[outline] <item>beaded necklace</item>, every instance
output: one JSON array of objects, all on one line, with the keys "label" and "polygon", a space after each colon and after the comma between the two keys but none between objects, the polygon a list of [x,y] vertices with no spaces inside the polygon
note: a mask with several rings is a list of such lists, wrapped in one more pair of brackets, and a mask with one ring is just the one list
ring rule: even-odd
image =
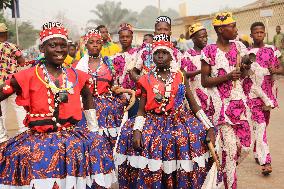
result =
[{"label": "beaded necklace", "polygon": [[[165,92],[164,97],[158,89],[159,88],[154,86],[153,91],[154,92],[156,96],[155,97],[156,102],[160,103],[161,104],[159,108],[163,113],[164,111],[166,115],[168,114],[166,111],[166,107],[169,102],[170,96],[171,98],[172,88],[172,84],[176,75],[176,73],[171,71],[170,74],[168,74],[166,79],[162,78],[161,75],[158,74],[157,69],[156,67],[153,71],[154,78],[155,77],[158,81],[160,78],[163,82],[165,86]],[[167,71],[171,69],[163,69],[163,71]]]},{"label": "beaded necklace", "polygon": [[[106,75],[106,73],[102,74],[103,75],[98,75],[98,73],[100,70],[103,63],[103,60],[101,56],[99,56],[96,58],[100,58],[99,64],[95,70],[96,71],[92,71],[90,68],[90,66],[88,66],[88,74],[92,76],[94,87],[94,96],[96,96],[104,98],[104,96],[100,96],[97,88],[97,83],[98,77],[100,77]],[[109,89],[108,89],[110,94],[112,94],[111,90]]]},{"label": "beaded necklace", "polygon": [[[66,68],[62,67],[61,66],[62,72],[62,88],[58,88],[52,80],[44,63],[45,61],[46,60],[42,60],[39,64],[36,65],[35,71],[38,78],[42,83],[44,83],[47,89],[47,94],[48,98],[47,100],[48,104],[48,108],[50,112],[45,114],[32,114],[29,112],[26,113],[32,117],[48,117],[53,116],[52,119],[56,124],[57,127],[61,127],[61,124],[57,122],[58,116],[55,115],[56,109],[58,109],[59,103],[62,102],[64,103],[66,99],[65,100],[61,98],[60,93],[61,92],[65,93],[64,94],[64,98],[67,98],[67,102],[68,100],[68,95],[67,90],[70,94],[74,93],[73,88],[77,85],[78,81],[78,77],[77,73],[74,68],[73,70],[76,76],[76,81],[74,85],[73,83],[68,81],[68,76]],[[38,68],[39,66],[42,70],[44,75],[44,79],[41,78],[38,73]],[[52,102],[51,93],[53,93],[54,97],[54,109],[51,104]]]}]

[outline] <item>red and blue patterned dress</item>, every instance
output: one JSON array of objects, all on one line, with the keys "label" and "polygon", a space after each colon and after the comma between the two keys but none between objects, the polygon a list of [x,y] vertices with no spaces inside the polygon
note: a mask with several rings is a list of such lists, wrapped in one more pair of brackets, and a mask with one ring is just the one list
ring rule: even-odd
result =
[{"label": "red and blue patterned dress", "polygon": [[[45,78],[41,67],[35,67],[19,72],[13,75],[22,90],[18,95],[16,100],[17,104],[23,106],[28,112],[24,124],[30,129],[5,142],[0,144],[0,188],[5,189],[12,188],[16,189],[31,188],[38,189],[69,188],[94,188],[109,188],[116,179],[114,173],[114,167],[112,154],[108,153],[110,149],[107,141],[96,132],[92,132],[85,128],[75,126],[82,117],[82,113],[80,99],[80,91],[88,82],[88,75],[79,71],[75,72],[70,69],[66,69],[68,82],[76,83],[76,74],[78,80],[77,85],[68,94],[68,102],[58,102],[57,97],[52,93],[51,89],[41,82],[37,76],[35,70],[38,69],[38,73],[41,78]],[[57,79],[60,85],[64,82],[60,75]],[[58,125],[53,121],[54,116],[57,120]],[[54,109],[54,113],[51,113],[51,109]],[[58,103],[57,107],[54,105]]]},{"label": "red and blue patterned dress", "polygon": [[208,169],[210,168],[208,160],[209,156],[205,142],[206,132],[205,126],[193,115],[191,111],[185,111],[183,107],[185,95],[185,87],[183,83],[183,77],[181,72],[174,72],[174,79],[171,85],[171,95],[165,108],[165,112],[161,111],[161,104],[154,99],[157,91],[164,96],[165,92],[165,84],[159,80],[151,72],[141,77],[137,84],[147,92],[142,94],[147,100],[145,107],[146,114],[145,115],[146,121],[142,133],[142,151],[137,151],[133,149],[133,132],[134,118],[128,120],[121,129],[121,134],[118,142],[116,158],[116,164],[118,167],[118,176],[120,188],[195,188],[201,188],[207,174]]},{"label": "red and blue patterned dress", "polygon": [[[90,81],[92,84],[88,86],[93,93],[94,104],[96,111],[98,122],[99,128],[99,132],[106,140],[110,142],[112,150],[115,146],[116,140],[119,133],[121,124],[123,119],[124,111],[124,107],[126,104],[126,98],[122,95],[117,95],[112,92],[111,88],[113,85],[113,67],[107,56],[100,63],[96,69],[92,69],[88,67],[88,71],[87,71],[90,76]],[[79,125],[87,126],[87,124],[84,115],[83,118],[79,123]],[[74,66],[78,65],[76,62]],[[88,61],[86,63],[88,66]]]}]

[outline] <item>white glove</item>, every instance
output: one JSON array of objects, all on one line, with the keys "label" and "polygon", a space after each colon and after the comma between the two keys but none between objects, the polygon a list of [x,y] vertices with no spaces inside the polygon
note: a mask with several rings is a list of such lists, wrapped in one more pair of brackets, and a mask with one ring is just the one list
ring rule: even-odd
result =
[{"label": "white glove", "polygon": [[201,109],[196,113],[197,118],[204,124],[207,129],[212,128],[214,128],[214,126],[208,118],[204,111]]},{"label": "white glove", "polygon": [[135,119],[135,121],[134,125],[133,130],[137,130],[142,131],[145,123],[146,118],[145,118],[142,116],[137,116]]},{"label": "white glove", "polygon": [[96,115],[96,110],[94,109],[90,109],[88,110],[84,110],[85,117],[87,122],[88,129],[93,132],[95,132],[99,130],[98,121]]}]

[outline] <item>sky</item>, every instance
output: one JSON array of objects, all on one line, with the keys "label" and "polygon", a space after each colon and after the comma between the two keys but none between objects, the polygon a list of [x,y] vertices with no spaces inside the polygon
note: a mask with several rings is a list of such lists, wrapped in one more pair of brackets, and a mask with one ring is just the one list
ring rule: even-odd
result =
[{"label": "sky", "polygon": [[[30,21],[38,30],[45,22],[54,20],[55,15],[60,11],[65,13],[66,17],[74,23],[80,28],[85,28],[88,20],[94,18],[94,14],[90,13],[90,10],[95,9],[96,5],[104,2],[107,0],[19,0],[20,4],[20,11],[21,21]],[[165,10],[169,8],[172,8],[178,11],[180,3],[185,2],[187,3],[188,15],[208,14],[217,11],[226,7],[230,7],[237,8],[256,1],[257,0],[160,0],[161,9]],[[130,10],[140,12],[145,6],[149,5],[158,6],[158,0],[113,0],[116,1],[122,1],[122,8],[132,9]],[[6,11],[5,13],[10,17],[10,13]]]}]

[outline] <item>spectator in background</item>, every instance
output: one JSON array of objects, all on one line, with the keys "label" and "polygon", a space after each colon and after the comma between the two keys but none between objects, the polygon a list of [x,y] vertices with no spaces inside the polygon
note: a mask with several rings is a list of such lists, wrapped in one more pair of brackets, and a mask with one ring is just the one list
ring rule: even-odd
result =
[{"label": "spectator in background", "polygon": [[71,43],[68,44],[68,54],[64,61],[65,64],[67,65],[71,65],[75,59],[77,50],[77,48],[75,44],[71,42]]},{"label": "spectator in background", "polygon": [[154,38],[153,34],[145,34],[143,39],[143,43],[152,44],[153,42],[153,36]]},{"label": "spectator in background", "polygon": [[187,51],[188,48],[187,47],[186,40],[184,34],[181,34],[179,39],[177,41],[177,46],[179,50],[183,53],[183,52]]},{"label": "spectator in background", "polygon": [[279,48],[280,51],[282,56],[280,58],[281,64],[284,65],[284,37],[281,41],[281,48]]},{"label": "spectator in background", "polygon": [[114,43],[110,40],[110,36],[108,30],[105,25],[101,25],[96,28],[98,30],[99,30],[103,40],[103,46],[101,52],[102,57],[108,56],[112,56],[116,54],[117,53],[121,52],[121,48],[119,47],[120,46]]},{"label": "spectator in background", "polygon": [[250,37],[247,35],[244,34],[239,37],[239,41],[241,41],[246,47],[246,48],[250,47],[251,44]]},{"label": "spectator in background", "polygon": [[[4,84],[8,79],[11,74],[15,74],[17,71],[17,67],[22,66],[24,66],[25,62],[25,59],[23,58],[21,50],[14,44],[7,41],[8,39],[8,29],[4,23],[0,23],[0,85]],[[5,126],[5,119],[7,110],[7,106],[9,102],[10,103],[15,111],[19,128],[19,134],[27,129],[24,125],[23,122],[25,118],[26,114],[26,112],[23,107],[18,106],[15,101],[16,95],[14,94],[1,102],[1,106],[0,110],[1,114],[0,121],[0,143],[8,139],[7,132]]]},{"label": "spectator in background", "polygon": [[278,24],[278,26],[276,26],[276,34],[273,39],[273,45],[277,47],[279,49],[280,49],[282,45],[281,42],[284,37],[284,34],[282,33],[281,32],[281,28]]}]

